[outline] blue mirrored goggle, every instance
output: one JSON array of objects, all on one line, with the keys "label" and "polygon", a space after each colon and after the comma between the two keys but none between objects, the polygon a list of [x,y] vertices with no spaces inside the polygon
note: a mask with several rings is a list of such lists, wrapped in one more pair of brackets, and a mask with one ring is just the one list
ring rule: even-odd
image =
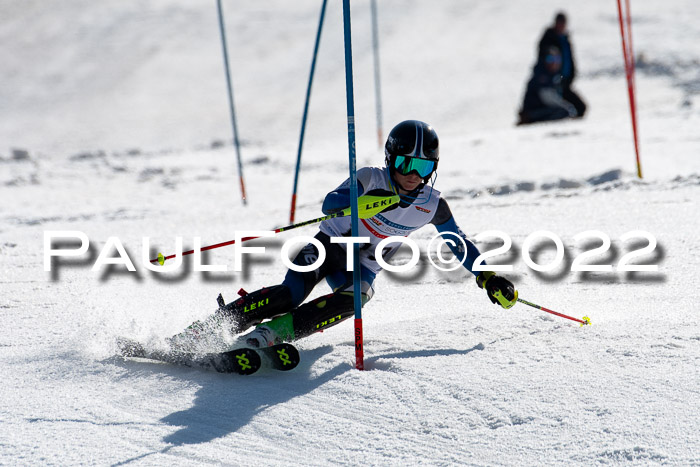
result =
[{"label": "blue mirrored goggle", "polygon": [[403,175],[407,175],[414,171],[422,178],[427,178],[432,174],[436,166],[436,161],[400,155],[395,157],[394,166],[397,172]]}]

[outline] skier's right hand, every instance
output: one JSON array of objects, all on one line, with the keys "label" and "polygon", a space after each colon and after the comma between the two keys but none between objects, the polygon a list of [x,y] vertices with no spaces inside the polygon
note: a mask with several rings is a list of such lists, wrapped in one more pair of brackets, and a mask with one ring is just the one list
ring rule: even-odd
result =
[{"label": "skier's right hand", "polygon": [[486,290],[489,298],[494,304],[498,304],[507,310],[517,303],[518,293],[513,284],[508,280],[489,271],[483,271],[475,278],[479,287]]}]

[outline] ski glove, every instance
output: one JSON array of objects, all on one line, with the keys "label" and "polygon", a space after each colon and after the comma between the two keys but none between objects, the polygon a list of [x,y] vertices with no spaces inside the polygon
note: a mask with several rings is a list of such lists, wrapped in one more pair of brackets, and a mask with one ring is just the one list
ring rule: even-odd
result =
[{"label": "ski glove", "polygon": [[517,302],[518,293],[513,284],[508,280],[489,271],[482,271],[476,278],[477,283],[480,288],[485,289],[492,303],[497,304],[508,310],[510,308]]}]

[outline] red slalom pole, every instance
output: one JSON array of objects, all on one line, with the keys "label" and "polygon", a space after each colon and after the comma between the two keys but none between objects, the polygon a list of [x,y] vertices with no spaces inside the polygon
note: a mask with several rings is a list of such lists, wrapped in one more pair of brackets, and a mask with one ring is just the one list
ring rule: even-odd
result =
[{"label": "red slalom pole", "polygon": [[633,49],[631,17],[630,0],[625,0],[626,12],[626,26],[628,50],[629,76],[628,92],[631,87],[632,97],[630,101],[633,125],[633,133],[637,166],[638,177],[642,179],[641,164],[639,150],[637,123],[636,92],[635,71],[636,67]]},{"label": "red slalom pole", "polygon": [[560,313],[554,311],[533,303],[527,301],[520,298],[518,298],[517,301],[525,304],[532,307],[551,314],[581,323],[581,326],[586,325],[591,325],[590,319],[586,316],[583,317],[583,319],[580,319],[573,317]]},{"label": "red slalom pole", "polygon": [[638,177],[642,178],[641,162],[640,159],[638,138],[634,78],[634,73],[635,65],[632,47],[630,6],[628,0],[626,0],[626,28],[623,19],[623,14],[621,0],[617,0],[619,21],[622,42],[623,54],[625,64],[626,76],[628,87],[628,93],[630,105],[634,145],[635,149]]}]

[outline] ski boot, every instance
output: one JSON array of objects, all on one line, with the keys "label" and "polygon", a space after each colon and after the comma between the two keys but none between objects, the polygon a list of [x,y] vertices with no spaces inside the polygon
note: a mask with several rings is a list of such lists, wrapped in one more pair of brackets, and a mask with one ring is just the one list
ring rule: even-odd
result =
[{"label": "ski boot", "polygon": [[253,348],[263,348],[272,346],[281,342],[281,340],[273,330],[264,325],[260,325],[254,330],[241,338],[241,341],[247,346]]},{"label": "ski boot", "polygon": [[287,287],[283,285],[271,286],[251,293],[239,292],[242,296],[233,302],[226,304],[220,294],[218,298],[219,308],[215,314],[228,324],[231,333],[236,334],[240,333],[251,327],[260,323],[264,320],[272,318],[290,311],[294,308],[291,297],[291,293]]}]

